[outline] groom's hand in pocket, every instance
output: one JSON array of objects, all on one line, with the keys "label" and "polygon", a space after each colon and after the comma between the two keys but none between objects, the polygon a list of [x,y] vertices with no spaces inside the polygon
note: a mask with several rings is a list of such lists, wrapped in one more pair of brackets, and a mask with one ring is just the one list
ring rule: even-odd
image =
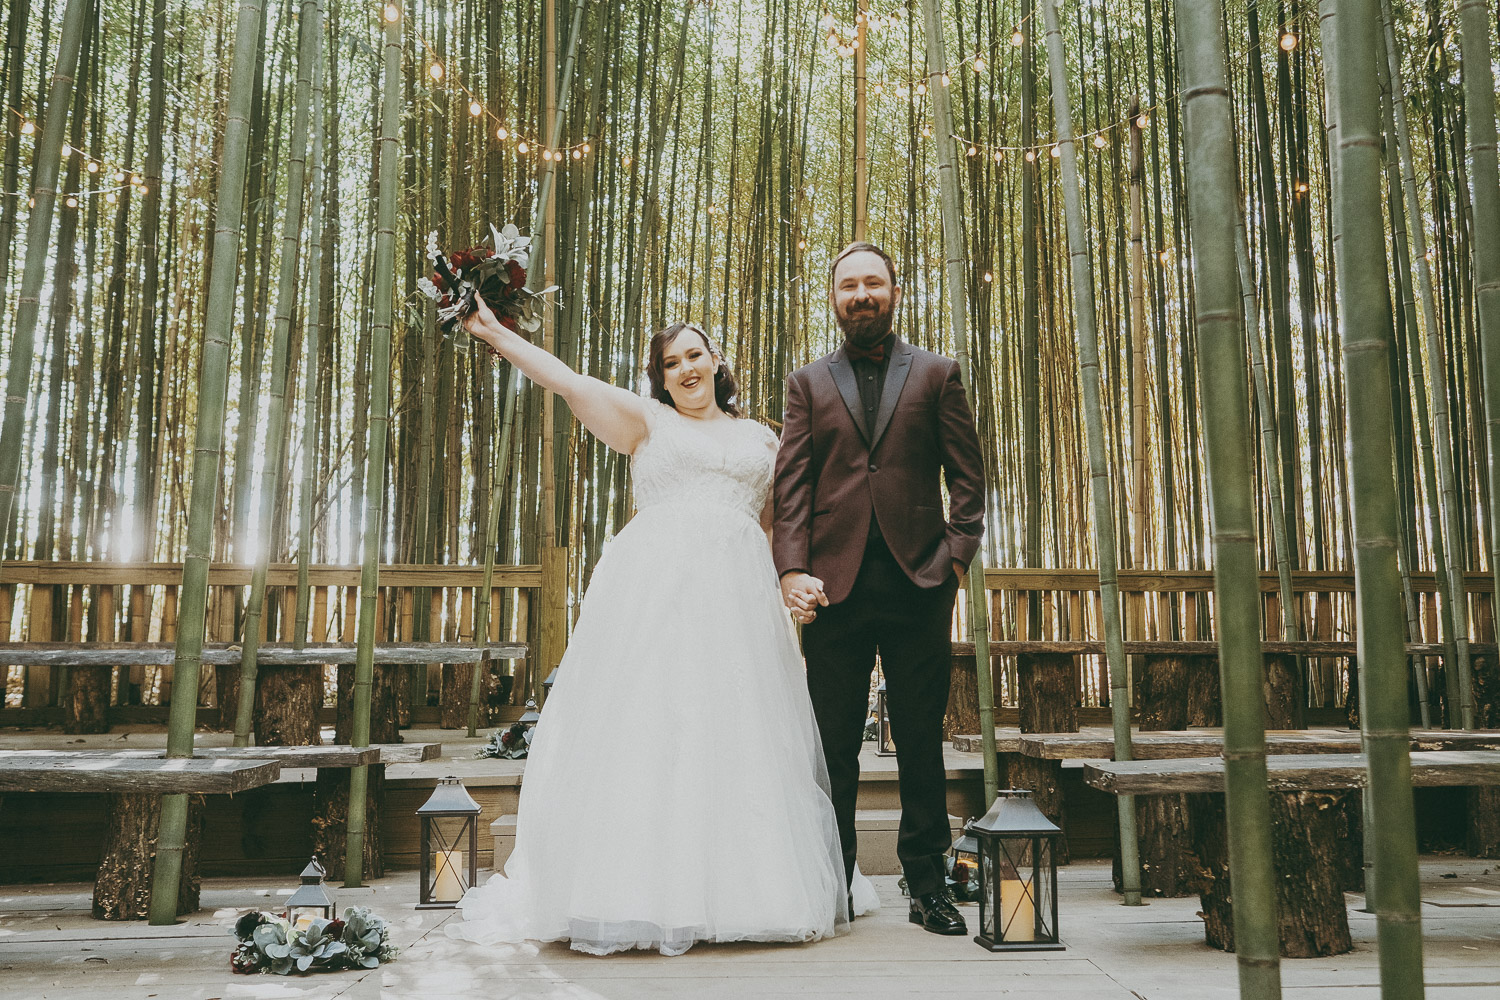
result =
[{"label": "groom's hand in pocket", "polygon": [[801,571],[791,571],[781,576],[780,583],[785,605],[790,610],[797,621],[805,624],[814,620],[819,606],[825,606],[829,603],[823,589],[823,582],[818,578]]}]

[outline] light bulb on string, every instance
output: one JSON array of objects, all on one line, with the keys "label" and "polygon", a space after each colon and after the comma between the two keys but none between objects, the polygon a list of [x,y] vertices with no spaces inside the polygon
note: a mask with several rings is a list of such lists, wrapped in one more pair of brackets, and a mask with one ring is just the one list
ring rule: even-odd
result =
[{"label": "light bulb on string", "polygon": [[100,171],[99,163],[90,161],[86,167],[87,171],[92,174],[96,174]]},{"label": "light bulb on string", "polygon": [[949,87],[951,82],[949,74],[945,72],[941,76],[941,82],[944,87]]},{"label": "light bulb on string", "polygon": [[550,150],[544,149],[543,148],[542,157],[544,160],[550,162],[554,156]]},{"label": "light bulb on string", "polygon": [[105,197],[107,202],[111,204],[117,203],[118,199],[116,193],[113,191],[109,191]]},{"label": "light bulb on string", "polygon": [[113,179],[118,183],[124,183],[126,179],[126,174],[122,171],[117,171],[115,174]]},{"label": "light bulb on string", "polygon": [[1168,250],[1164,250],[1159,253],[1159,261],[1164,266],[1168,264],[1170,260],[1170,253]]},{"label": "light bulb on string", "polygon": [[591,152],[591,143],[585,142],[581,148],[583,153],[587,154]]},{"label": "light bulb on string", "polygon": [[30,121],[25,121],[22,125],[20,131],[22,135],[30,136],[35,133],[35,125]]},{"label": "light bulb on string", "polygon": [[998,163],[1002,161],[1002,150],[996,150],[994,153],[994,160]]},{"label": "light bulb on string", "polygon": [[433,62],[429,68],[429,76],[435,81],[441,81],[444,75],[444,71],[440,62]]},{"label": "light bulb on string", "polygon": [[477,118],[483,114],[483,106],[477,101],[471,101],[469,108],[470,115]]},{"label": "light bulb on string", "polygon": [[806,249],[806,243],[805,239],[799,239],[798,243],[797,245],[799,249]]},{"label": "light bulb on string", "polygon": [[1061,145],[1053,145],[1050,151],[1050,155],[1055,159],[1061,156]]},{"label": "light bulb on string", "polygon": [[66,199],[66,204],[68,208],[76,208],[78,205],[78,201],[76,197],[71,196]]},{"label": "light bulb on string", "polygon": [[1028,149],[1025,154],[1025,158],[1027,162],[1034,162],[1036,158],[1036,151]]},{"label": "light bulb on string", "polygon": [[1023,45],[1025,41],[1025,36],[1019,28],[1011,35],[1010,44],[1014,47],[1019,47]]},{"label": "light bulb on string", "polygon": [[973,65],[974,71],[978,74],[982,74],[986,68],[986,62],[982,56],[975,58]]},{"label": "light bulb on string", "polygon": [[524,140],[518,143],[517,150],[521,155],[526,155],[529,151],[530,147]]},{"label": "light bulb on string", "polygon": [[1102,149],[1106,147],[1107,143],[1103,133],[1096,135],[1094,139],[1094,146],[1097,148]]},{"label": "light bulb on string", "polygon": [[509,130],[502,126],[497,129],[496,133],[497,139],[503,141],[509,138]]},{"label": "light bulb on string", "polygon": [[925,82],[917,84],[916,93],[919,96],[924,96],[927,92],[927,88]]},{"label": "light bulb on string", "polygon": [[1279,41],[1279,46],[1283,51],[1290,52],[1294,50],[1298,44],[1298,36],[1289,30],[1281,34]]},{"label": "light bulb on string", "polygon": [[580,149],[574,149],[572,152],[572,158],[575,160],[581,160],[583,153]]},{"label": "light bulb on string", "polygon": [[399,7],[393,3],[387,3],[384,8],[384,19],[389,23],[395,23],[400,20],[401,14]]},{"label": "light bulb on string", "polygon": [[1136,126],[1141,129],[1145,129],[1150,122],[1150,118],[1148,114],[1142,112],[1135,121]]},{"label": "light bulb on string", "polygon": [[834,25],[835,21],[834,15],[830,12],[826,12],[821,20],[821,25],[825,31],[831,31]]},{"label": "light bulb on string", "polygon": [[967,151],[967,156],[972,157],[977,155],[977,147],[970,145]]}]

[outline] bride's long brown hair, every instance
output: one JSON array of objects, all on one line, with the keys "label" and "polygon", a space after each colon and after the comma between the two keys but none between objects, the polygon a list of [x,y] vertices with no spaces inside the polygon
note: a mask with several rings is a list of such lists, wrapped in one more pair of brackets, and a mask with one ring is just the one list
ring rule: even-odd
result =
[{"label": "bride's long brown hair", "polygon": [[713,356],[717,356],[720,362],[714,374],[715,399],[720,409],[733,417],[739,418],[743,415],[734,400],[738,390],[737,382],[725,358],[721,355],[717,355],[705,332],[697,325],[678,321],[653,336],[649,346],[647,371],[651,397],[676,409],[675,403],[665,385],[664,368],[664,355],[667,346],[685,329],[691,329],[703,339],[705,348]]}]

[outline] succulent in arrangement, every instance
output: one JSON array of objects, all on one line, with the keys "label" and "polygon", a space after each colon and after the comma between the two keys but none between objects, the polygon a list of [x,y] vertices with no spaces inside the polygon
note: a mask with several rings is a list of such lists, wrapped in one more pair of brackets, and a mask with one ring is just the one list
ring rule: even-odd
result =
[{"label": "succulent in arrangement", "polygon": [[283,917],[259,911],[247,912],[237,919],[233,931],[240,942],[229,957],[232,971],[239,974],[266,973],[285,975],[359,968],[370,969],[395,958],[398,950],[388,942],[388,923],[364,907],[349,907],[340,919],[316,919],[296,927]]}]

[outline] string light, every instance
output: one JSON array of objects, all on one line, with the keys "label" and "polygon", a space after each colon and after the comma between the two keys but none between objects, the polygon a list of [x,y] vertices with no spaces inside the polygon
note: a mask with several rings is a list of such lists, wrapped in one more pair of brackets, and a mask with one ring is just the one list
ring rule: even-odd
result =
[{"label": "string light", "polygon": [[976,156],[978,151],[976,147],[972,145],[968,147],[967,154],[970,158]]},{"label": "string light", "polygon": [[100,169],[98,162],[90,161],[86,166],[86,171],[92,174],[97,174]]},{"label": "string light", "polygon": [[399,7],[393,3],[387,3],[384,8],[384,19],[389,23],[394,24],[400,20],[401,14]]},{"label": "string light", "polygon": [[476,101],[470,101],[469,110],[472,117],[480,117],[483,113],[483,107]]},{"label": "string light", "polygon": [[1014,47],[1021,47],[1025,41],[1025,36],[1019,28],[1015,30],[1010,39],[1010,44]]},{"label": "string light", "polygon": [[1283,51],[1290,52],[1294,50],[1298,44],[1298,36],[1289,30],[1281,34],[1279,41],[1279,46]]},{"label": "string light", "polygon": [[503,141],[508,139],[510,132],[503,126],[497,129],[496,135],[499,140]]},{"label": "string light", "polygon": [[78,201],[76,197],[71,196],[66,199],[66,204],[68,208],[78,208]]},{"label": "string light", "polygon": [[530,148],[527,142],[523,140],[517,144],[517,152],[525,156],[529,151]]},{"label": "string light", "polygon": [[106,192],[105,199],[108,203],[113,204],[117,203],[118,199],[116,194],[114,191]]},{"label": "string light", "polygon": [[973,67],[976,74],[980,74],[984,72],[987,66],[985,59],[981,55],[974,58]]},{"label": "string light", "polygon": [[805,239],[799,239],[797,245],[799,249],[806,249],[806,243]]},{"label": "string light", "polygon": [[35,133],[35,125],[30,120],[23,122],[20,131],[22,135],[30,136]]},{"label": "string light", "polygon": [[433,62],[429,68],[429,75],[435,81],[442,81],[444,74],[443,65],[438,62]]},{"label": "string light", "polygon": [[584,155],[581,149],[574,149],[572,152],[572,158],[575,160],[581,160],[582,156]]},{"label": "string light", "polygon": [[1032,149],[1027,149],[1025,155],[1026,162],[1034,162],[1036,158],[1036,152]]},{"label": "string light", "polygon": [[1055,159],[1061,157],[1061,146],[1060,145],[1053,145],[1050,150],[1051,157]]},{"label": "string light", "polygon": [[983,280],[988,283],[993,281],[993,275],[991,271],[986,271],[983,276]]},{"label": "string light", "polygon": [[1107,146],[1107,141],[1101,132],[1094,137],[1094,146],[1097,148],[1102,149]]},{"label": "string light", "polygon": [[949,74],[945,72],[941,76],[941,82],[944,87],[950,86],[951,82]]},{"label": "string light", "polygon": [[1150,117],[1148,113],[1143,113],[1138,116],[1135,123],[1138,128],[1145,129],[1148,125],[1150,121]]}]

